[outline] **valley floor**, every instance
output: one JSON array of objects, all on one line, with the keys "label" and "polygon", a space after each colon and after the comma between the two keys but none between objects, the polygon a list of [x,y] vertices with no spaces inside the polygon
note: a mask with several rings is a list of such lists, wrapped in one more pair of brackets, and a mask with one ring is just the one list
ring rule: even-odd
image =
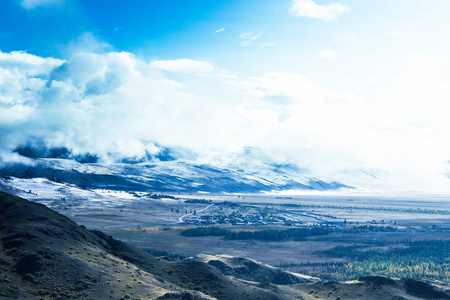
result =
[{"label": "valley floor", "polygon": [[[398,277],[410,277],[449,280],[450,262],[447,244],[438,245],[450,241],[450,205],[447,199],[437,197],[430,200],[373,197],[365,195],[309,195],[297,196],[245,195],[204,195],[154,194],[108,190],[83,190],[72,186],[62,185],[48,189],[37,181],[31,190],[20,189],[20,184],[15,186],[15,193],[46,205],[88,228],[99,229],[109,235],[139,247],[186,256],[194,256],[199,254],[228,255],[250,258],[291,271],[334,280],[350,280],[360,276],[374,274]],[[228,240],[221,236],[181,236],[181,231],[199,226],[219,227],[233,232],[279,230],[286,230],[294,228],[326,228],[330,230],[330,234],[310,237],[302,240],[288,239],[274,241],[257,239]]]}]

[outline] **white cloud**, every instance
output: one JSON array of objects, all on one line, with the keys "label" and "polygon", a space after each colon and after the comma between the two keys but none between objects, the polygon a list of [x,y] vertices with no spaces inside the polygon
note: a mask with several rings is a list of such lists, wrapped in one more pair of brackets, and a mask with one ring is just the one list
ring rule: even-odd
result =
[{"label": "white cloud", "polygon": [[20,105],[26,102],[31,102],[35,101],[37,96],[35,90],[45,85],[45,77],[56,67],[64,63],[62,60],[51,58],[44,58],[20,51],[15,51],[8,53],[0,52],[0,104],[7,104]]},{"label": "white cloud", "polygon": [[[185,84],[173,80],[154,68],[158,67],[178,72],[211,72],[215,69],[208,63],[197,62],[190,60],[175,61],[175,65],[165,61],[156,63],[144,61],[127,52],[110,52],[101,54],[85,52],[79,52],[65,62],[47,58],[32,59],[25,53],[2,54],[0,64],[0,150],[12,150],[20,144],[36,139],[42,140],[48,145],[69,147],[76,153],[88,152],[95,153],[105,159],[131,156],[140,157],[147,152],[154,152],[153,141],[174,147],[181,146],[191,149],[205,149],[206,144],[213,148],[228,149],[236,145],[231,139],[231,128],[236,127],[230,108],[211,97],[188,91]],[[208,77],[198,77],[201,83],[200,87],[214,87],[214,81]],[[214,88],[217,98],[226,93]],[[42,68],[55,61],[59,62],[51,68]],[[16,65],[25,65],[27,68],[17,68]],[[214,132],[224,132],[217,137]],[[30,64],[34,72],[27,69]],[[218,77],[224,72],[218,71]]]},{"label": "white cloud", "polygon": [[254,42],[262,37],[262,34],[258,33],[258,34],[243,32],[239,36],[242,41],[241,42],[241,46],[246,47],[251,46]]},{"label": "white cloud", "polygon": [[213,72],[214,68],[209,62],[192,60],[193,59],[177,59],[175,60],[158,60],[150,62],[150,66],[154,68],[159,69],[166,71],[180,73],[185,73],[204,74]]},{"label": "white cloud", "polygon": [[[421,53],[412,54],[402,76],[386,85],[381,80],[372,99],[362,99],[348,90],[336,91],[296,73],[273,72],[251,78],[189,75],[198,72],[221,73],[208,63],[199,65],[190,59],[186,65],[177,61],[144,61],[127,52],[110,52],[102,53],[80,52],[65,61],[40,57],[22,52],[0,53],[0,148],[3,152],[12,150],[19,145],[37,139],[54,146],[67,146],[77,153],[89,152],[97,154],[105,160],[129,157],[141,157],[147,153],[157,153],[159,145],[183,148],[198,154],[204,162],[234,162],[249,146],[258,149],[278,161],[293,162],[320,178],[328,178],[352,183],[352,174],[364,171],[375,172],[384,188],[402,189],[442,190],[448,188],[448,161],[450,157],[450,123],[448,118],[450,90],[448,82],[450,66],[448,59]],[[169,70],[173,72],[161,72],[157,69]],[[186,72],[182,76],[175,72]]]},{"label": "white cloud", "polygon": [[241,39],[253,41],[258,39],[263,35],[261,34],[244,33],[241,33],[240,36]]},{"label": "white cloud", "polygon": [[77,38],[73,40],[68,44],[66,48],[66,52],[67,56],[71,56],[81,52],[101,53],[105,53],[112,50],[113,47],[107,43],[98,39],[93,33],[87,32]]},{"label": "white cloud", "polygon": [[9,53],[1,52],[0,50],[0,68],[4,69],[25,71],[31,74],[36,75],[48,72],[56,66],[60,65],[64,62],[62,60],[51,58],[43,58],[35,55],[29,54],[23,51],[13,51]]},{"label": "white cloud", "polygon": [[215,33],[218,33],[223,32],[226,30],[223,28],[221,28],[215,31]]},{"label": "white cloud", "polygon": [[339,54],[337,52],[331,49],[325,49],[323,50],[317,55],[321,58],[325,58],[329,59],[334,58]]},{"label": "white cloud", "polygon": [[64,0],[21,0],[20,5],[26,9],[33,9],[40,6],[48,6],[56,4],[59,4],[64,2]]},{"label": "white cloud", "polygon": [[20,104],[6,108],[2,108],[0,111],[0,126],[6,124],[18,124],[26,120],[31,116],[33,112],[33,108],[29,106],[25,106]]},{"label": "white cloud", "polygon": [[318,102],[323,100],[323,92],[319,84],[310,81],[305,77],[295,73],[291,73],[271,72],[273,73],[268,73],[254,80],[254,85],[255,89],[259,94],[261,100],[279,101],[281,104],[297,102],[301,103],[312,102]]},{"label": "white cloud", "polygon": [[312,0],[293,0],[290,9],[290,14],[297,16],[304,17],[315,18],[327,21],[333,20],[339,16],[349,11],[350,9],[344,5],[340,3],[332,3],[328,5],[321,5],[317,4]]}]

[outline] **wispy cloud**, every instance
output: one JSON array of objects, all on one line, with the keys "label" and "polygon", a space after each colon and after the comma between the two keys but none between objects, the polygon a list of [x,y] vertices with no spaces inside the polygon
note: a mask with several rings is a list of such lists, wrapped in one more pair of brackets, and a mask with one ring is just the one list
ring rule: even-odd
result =
[{"label": "wispy cloud", "polygon": [[214,68],[209,62],[192,60],[193,59],[177,59],[175,60],[162,60],[152,61],[150,64],[151,67],[171,72],[182,73],[204,74],[213,72]]},{"label": "wispy cloud", "polygon": [[318,57],[323,58],[329,59],[334,58],[337,56],[338,56],[338,54],[335,50],[329,49],[325,49],[321,51],[320,51],[318,55]]},{"label": "wispy cloud", "polygon": [[51,5],[63,3],[65,0],[21,0],[20,5],[26,9],[33,9],[40,6],[49,6]]},{"label": "wispy cloud", "polygon": [[321,5],[317,4],[312,0],[293,0],[290,9],[290,14],[295,16],[304,17],[315,18],[327,21],[330,21],[347,12],[351,10],[344,5],[340,3],[333,3],[326,5]]},{"label": "wispy cloud", "polygon": [[219,29],[218,29],[214,32],[217,33],[224,32],[225,30],[225,28],[221,28]]},{"label": "wispy cloud", "polygon": [[244,32],[240,34],[241,44],[241,46],[246,47],[251,46],[253,43],[254,42],[262,37],[262,34],[258,33],[257,34],[245,32]]},{"label": "wispy cloud", "polygon": [[104,53],[113,49],[111,45],[97,38],[92,32],[86,32],[81,35],[75,39],[70,42],[67,46],[65,50],[69,56],[70,56],[81,51],[97,53]]}]

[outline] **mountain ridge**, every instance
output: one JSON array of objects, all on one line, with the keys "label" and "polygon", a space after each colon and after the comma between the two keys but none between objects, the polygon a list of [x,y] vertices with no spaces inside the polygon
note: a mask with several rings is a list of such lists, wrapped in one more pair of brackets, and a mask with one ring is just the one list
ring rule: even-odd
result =
[{"label": "mountain ridge", "polygon": [[353,187],[334,181],[328,182],[312,177],[303,175],[294,170],[280,166],[267,165],[262,168],[248,168],[244,170],[236,167],[222,168],[205,164],[197,164],[183,160],[173,161],[163,161],[155,163],[123,164],[80,163],[72,160],[62,159],[41,159],[34,160],[32,164],[20,163],[4,163],[0,168],[0,176],[5,177],[28,178],[46,178],[53,181],[73,184],[83,188],[101,188],[137,191],[178,192],[191,193],[195,192],[218,193],[254,193],[291,190],[313,190],[322,191],[331,190],[350,189]]}]

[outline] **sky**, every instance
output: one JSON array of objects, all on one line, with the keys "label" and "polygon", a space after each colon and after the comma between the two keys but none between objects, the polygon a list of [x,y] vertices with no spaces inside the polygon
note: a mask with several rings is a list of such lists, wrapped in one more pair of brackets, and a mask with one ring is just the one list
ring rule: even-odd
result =
[{"label": "sky", "polygon": [[225,1],[137,0],[133,1],[87,0],[2,0],[0,5],[0,155],[3,161],[20,160],[14,149],[29,144],[44,144],[48,147],[67,147],[75,154],[94,153],[105,163],[159,154],[165,148],[176,149],[182,158],[223,166],[257,160],[294,164],[309,175],[375,190],[450,193],[450,64],[450,2],[445,0],[422,1],[418,0],[376,1],[344,0],[231,0]]}]

